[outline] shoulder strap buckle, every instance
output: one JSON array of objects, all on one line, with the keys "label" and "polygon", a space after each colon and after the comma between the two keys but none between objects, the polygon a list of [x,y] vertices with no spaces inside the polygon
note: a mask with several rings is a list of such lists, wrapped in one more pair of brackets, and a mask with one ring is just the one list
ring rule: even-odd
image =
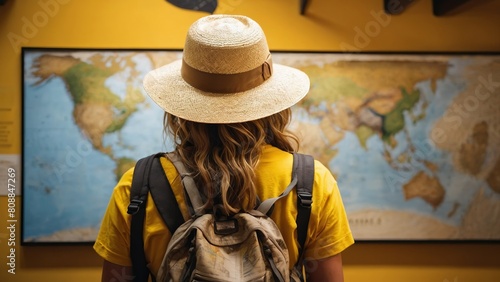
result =
[{"label": "shoulder strap buckle", "polygon": [[129,207],[128,205],[127,213],[131,215],[135,215],[140,209],[144,202],[143,200],[137,199],[132,199],[130,202]]},{"label": "shoulder strap buckle", "polygon": [[298,192],[297,195],[299,202],[300,206],[307,208],[311,208],[312,202],[312,195],[311,193],[303,192]]}]

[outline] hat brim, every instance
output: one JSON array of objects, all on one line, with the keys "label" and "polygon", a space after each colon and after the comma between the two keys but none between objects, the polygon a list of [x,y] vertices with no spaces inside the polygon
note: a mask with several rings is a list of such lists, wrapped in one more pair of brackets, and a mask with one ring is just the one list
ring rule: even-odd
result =
[{"label": "hat brim", "polygon": [[150,72],[144,77],[143,85],[148,95],[166,112],[187,120],[203,123],[236,123],[254,120],[272,115],[292,106],[301,100],[309,92],[310,82],[308,76],[300,70],[278,64],[273,64],[273,75],[261,85],[247,91],[227,94],[205,92],[193,87],[184,81],[180,72],[182,60],[178,60]]}]

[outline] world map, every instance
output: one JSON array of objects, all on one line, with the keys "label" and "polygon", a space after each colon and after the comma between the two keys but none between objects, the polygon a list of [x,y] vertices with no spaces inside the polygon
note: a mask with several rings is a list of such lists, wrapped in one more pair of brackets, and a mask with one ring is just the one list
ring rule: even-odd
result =
[{"label": "world map", "polygon": [[[293,120],[289,128],[300,138],[302,152],[311,154],[328,167],[337,179],[355,239],[360,240],[483,240],[500,239],[500,58],[491,55],[354,54],[342,53],[296,53],[274,52],[273,62],[296,67],[307,73],[312,81],[309,94],[293,108]],[[141,80],[148,71],[181,58],[181,51],[157,50],[90,50],[23,49],[23,240],[27,242],[90,242],[94,240],[113,188],[122,174],[140,158],[153,153],[172,150],[172,142],[163,133],[163,111],[144,93]]]}]

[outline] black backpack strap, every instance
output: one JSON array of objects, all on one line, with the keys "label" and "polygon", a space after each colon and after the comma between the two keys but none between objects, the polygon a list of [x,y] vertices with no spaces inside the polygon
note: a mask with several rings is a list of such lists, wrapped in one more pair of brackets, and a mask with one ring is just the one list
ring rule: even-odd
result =
[{"label": "black backpack strap", "polygon": [[134,281],[138,282],[143,281],[148,281],[149,273],[145,256],[143,242],[143,229],[146,205],[149,188],[148,180],[151,166],[156,156],[153,154],[138,161],[135,166],[130,195],[131,200],[127,212],[128,214],[132,215],[130,235],[130,255],[132,262],[132,268],[134,277]]},{"label": "black backpack strap", "polygon": [[305,243],[307,237],[308,225],[311,211],[312,199],[312,190],[314,182],[314,159],[312,156],[298,153],[294,153],[293,174],[297,174],[298,181],[296,186],[297,192],[297,205],[298,213],[296,218],[299,247],[299,258],[297,264],[301,269],[303,261],[303,254]]},{"label": "black backpack strap", "polygon": [[170,184],[163,168],[158,157],[158,161],[154,162],[152,168],[152,175],[155,175],[150,180],[150,192],[156,207],[163,220],[167,226],[171,234],[172,234],[176,231],[178,227],[185,222]]},{"label": "black backpack strap", "polygon": [[[184,221],[171,187],[159,160],[164,153],[157,153],[141,159],[136,164],[132,181],[132,185],[130,195],[131,200],[127,212],[132,215],[130,237],[130,254],[132,262],[132,268],[135,282],[140,282],[147,281],[150,274],[145,255],[143,238],[144,222],[148,193],[150,191],[157,208],[172,234]],[[151,275],[154,281],[154,276]]]}]

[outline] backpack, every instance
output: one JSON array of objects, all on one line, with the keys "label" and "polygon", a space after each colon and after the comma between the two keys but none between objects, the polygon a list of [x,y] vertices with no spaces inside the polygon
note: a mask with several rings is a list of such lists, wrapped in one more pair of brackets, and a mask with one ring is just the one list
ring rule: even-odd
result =
[{"label": "backpack", "polygon": [[[280,196],[266,200],[253,210],[227,218],[208,213],[201,209],[202,201],[193,179],[174,153],[158,153],[142,159],[137,162],[132,181],[131,198],[128,213],[132,215],[130,241],[130,251],[134,276],[134,281],[147,281],[150,274],[144,252],[143,235],[145,209],[149,191],[161,216],[172,235],[157,276],[151,275],[152,281],[217,281],[303,281],[302,260],[303,247],[305,242],[312,201],[312,189],[314,178],[314,159],[308,155],[294,153],[292,180]],[[295,186],[297,190],[297,224],[299,248],[299,259],[293,270],[289,270],[288,250],[279,229],[269,216],[276,201],[286,196]],[[160,162],[159,158],[166,155],[172,162],[180,175],[192,218],[185,222],[180,211],[174,195]]]}]

